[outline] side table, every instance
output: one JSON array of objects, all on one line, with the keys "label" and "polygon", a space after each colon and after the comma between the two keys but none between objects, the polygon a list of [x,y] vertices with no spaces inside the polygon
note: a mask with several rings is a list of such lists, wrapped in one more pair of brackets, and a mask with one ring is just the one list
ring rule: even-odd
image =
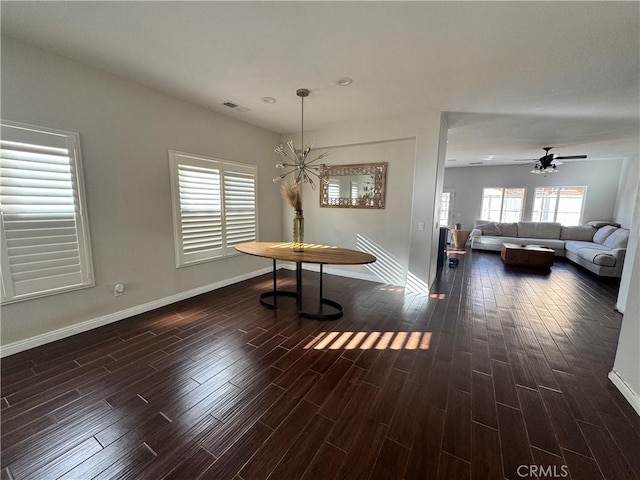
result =
[{"label": "side table", "polygon": [[464,250],[467,241],[470,235],[470,230],[451,230],[452,238],[455,250]]}]

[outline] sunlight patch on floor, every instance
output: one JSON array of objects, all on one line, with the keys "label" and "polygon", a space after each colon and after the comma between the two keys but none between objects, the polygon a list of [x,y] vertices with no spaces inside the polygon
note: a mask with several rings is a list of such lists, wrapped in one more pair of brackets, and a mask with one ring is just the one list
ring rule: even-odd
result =
[{"label": "sunlight patch on floor", "polygon": [[335,350],[341,349],[348,350],[369,350],[373,349],[380,350],[425,350],[429,348],[432,336],[432,332],[408,332],[404,331],[398,332],[334,332],[323,332],[305,345],[304,349],[311,349],[324,350],[322,349]]},{"label": "sunlight patch on floor", "polygon": [[430,295],[429,293],[429,298],[440,300],[442,300],[446,299],[446,294],[444,293],[431,293]]}]

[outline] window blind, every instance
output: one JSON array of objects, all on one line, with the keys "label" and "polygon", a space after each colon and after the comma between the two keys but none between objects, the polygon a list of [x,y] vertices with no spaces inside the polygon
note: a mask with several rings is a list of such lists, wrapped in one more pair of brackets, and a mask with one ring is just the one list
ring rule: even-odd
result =
[{"label": "window blind", "polygon": [[238,172],[226,165],[224,176],[225,223],[226,243],[228,248],[229,247],[242,243],[256,240],[256,214],[255,191],[255,178],[253,174]]},{"label": "window blind", "polygon": [[182,164],[178,164],[180,211],[181,239],[182,247],[185,255],[192,256],[218,251],[222,248],[222,207],[220,187],[220,173],[218,169],[208,169]]},{"label": "window blind", "polygon": [[44,295],[93,285],[87,223],[83,213],[83,204],[79,157],[79,140],[77,134],[57,131],[3,121],[1,126],[0,145],[0,200],[1,222],[3,302]]},{"label": "window blind", "polygon": [[232,246],[241,243],[257,240],[256,177],[257,170],[255,166],[237,164],[216,159],[173,151],[169,151],[171,169],[174,216],[174,231],[176,250],[176,266],[178,267],[222,257],[236,253]]}]

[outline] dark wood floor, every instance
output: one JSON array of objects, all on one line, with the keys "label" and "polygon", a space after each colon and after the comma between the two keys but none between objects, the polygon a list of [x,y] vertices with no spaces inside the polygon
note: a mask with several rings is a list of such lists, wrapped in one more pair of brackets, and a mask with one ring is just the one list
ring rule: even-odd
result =
[{"label": "dark wood floor", "polygon": [[[2,359],[2,479],[110,478],[171,479],[473,479],[570,478],[574,480],[637,479],[640,471],[640,419],[606,377],[613,363],[621,316],[613,310],[617,288],[567,263],[557,263],[549,275],[505,267],[496,253],[466,252],[457,269],[446,269],[429,298],[404,292],[401,288],[327,275],[324,295],[345,304],[345,317],[332,323],[300,319],[294,314],[291,300],[276,313],[258,305],[257,294],[270,287],[270,276],[257,278],[149,313]],[[305,273],[305,293],[313,294],[317,274]],[[281,271],[282,284],[294,284],[292,272]]]}]

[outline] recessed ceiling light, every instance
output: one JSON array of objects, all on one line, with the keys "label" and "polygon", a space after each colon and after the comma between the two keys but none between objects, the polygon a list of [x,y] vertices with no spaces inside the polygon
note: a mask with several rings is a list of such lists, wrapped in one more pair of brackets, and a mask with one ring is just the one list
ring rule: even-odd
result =
[{"label": "recessed ceiling light", "polygon": [[340,77],[335,83],[340,86],[349,86],[353,81],[351,78],[347,77]]},{"label": "recessed ceiling light", "polygon": [[485,162],[470,162],[469,165],[481,165]]},{"label": "recessed ceiling light", "polygon": [[272,104],[276,102],[277,101],[275,98],[267,96],[261,98],[262,102],[263,102],[267,104]]}]

